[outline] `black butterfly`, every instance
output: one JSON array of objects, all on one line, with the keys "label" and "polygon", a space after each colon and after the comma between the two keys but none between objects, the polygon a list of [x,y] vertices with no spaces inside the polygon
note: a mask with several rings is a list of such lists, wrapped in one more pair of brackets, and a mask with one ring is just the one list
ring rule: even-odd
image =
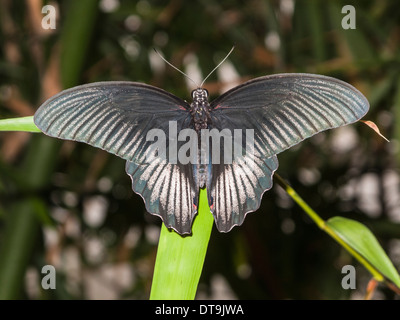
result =
[{"label": "black butterfly", "polygon": [[[201,87],[192,92],[193,102],[190,104],[166,91],[149,85],[133,82],[100,82],[79,86],[63,91],[42,104],[35,114],[34,119],[36,126],[47,135],[63,139],[79,141],[101,148],[126,160],[126,172],[131,177],[133,190],[143,198],[148,212],[160,216],[168,228],[172,228],[181,234],[190,233],[192,223],[197,211],[199,189],[207,187],[208,202],[215,219],[218,231],[229,232],[233,226],[242,224],[247,213],[258,210],[264,192],[272,187],[272,175],[278,167],[277,154],[319,132],[354,122],[360,119],[369,109],[369,102],[357,89],[342,81],[325,76],[308,74],[278,74],[254,79],[231,89],[209,104],[207,91]],[[151,162],[145,161],[145,156],[153,141],[147,141],[146,137],[151,128],[159,128],[168,135],[169,121],[176,121],[178,131],[190,127],[200,134],[201,129],[243,129],[254,129],[254,153],[252,162],[248,162],[245,155],[228,164],[192,164],[172,163],[163,157],[157,157]],[[178,147],[183,146],[184,141],[178,141]],[[167,150],[171,147],[167,138]]]}]

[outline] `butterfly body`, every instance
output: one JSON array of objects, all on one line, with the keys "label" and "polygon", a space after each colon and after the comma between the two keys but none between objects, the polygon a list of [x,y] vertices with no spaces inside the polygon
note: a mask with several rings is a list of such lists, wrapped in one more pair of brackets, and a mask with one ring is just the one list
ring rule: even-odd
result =
[{"label": "butterfly body", "polygon": [[[201,159],[201,154],[205,152],[204,148],[201,144],[201,130],[205,129],[209,129],[210,124],[211,120],[210,113],[211,109],[210,104],[208,100],[208,91],[202,88],[198,88],[193,90],[191,95],[193,100],[190,106],[191,122],[193,127],[197,134],[198,148],[198,153],[196,159]],[[195,175],[195,179],[199,188],[204,188],[211,173],[207,165],[197,161],[197,163],[193,165],[193,170]]]},{"label": "butterfly body", "polygon": [[[199,189],[206,187],[208,202],[219,232],[229,232],[234,226],[242,224],[247,214],[259,208],[263,194],[272,187],[272,177],[278,166],[277,154],[321,131],[345,125],[359,120],[369,109],[368,101],[357,89],[342,81],[325,76],[308,74],[279,74],[253,79],[228,91],[213,101],[208,102],[208,92],[202,88],[195,89],[192,93],[193,102],[190,104],[170,93],[149,85],[133,82],[101,82],[84,85],[65,90],[43,103],[35,114],[34,121],[38,128],[49,136],[88,143],[95,147],[101,148],[126,160],[126,171],[132,181],[132,189],[143,198],[148,212],[161,217],[167,227],[175,230],[181,234],[191,233],[191,227],[198,208]],[[202,134],[207,130],[219,133],[225,137],[234,137],[239,131],[241,139],[235,141],[233,150],[237,150],[241,156],[226,162],[224,155],[232,151],[224,143],[218,144],[213,140],[212,147],[207,154],[207,145],[201,142]],[[186,155],[187,143],[182,133],[196,141],[197,162],[181,161],[179,155]],[[156,142],[165,142],[165,154],[170,157],[157,157],[148,162],[147,156]],[[253,138],[253,144],[248,153],[248,137]],[[156,139],[153,133],[154,128],[158,130]],[[217,150],[221,156],[214,157]]]},{"label": "butterfly body", "polygon": [[203,129],[208,129],[211,119],[210,114],[211,109],[210,104],[208,100],[208,93],[206,89],[198,88],[192,91],[192,97],[193,101],[190,106],[190,111],[194,128],[199,135],[202,128]]}]

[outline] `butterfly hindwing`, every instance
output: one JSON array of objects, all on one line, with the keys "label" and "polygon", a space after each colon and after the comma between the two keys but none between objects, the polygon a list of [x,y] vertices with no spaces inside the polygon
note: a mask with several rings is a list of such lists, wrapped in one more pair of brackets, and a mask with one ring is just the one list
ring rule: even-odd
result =
[{"label": "butterfly hindwing", "polygon": [[251,160],[246,157],[236,159],[230,164],[214,164],[212,167],[212,181],[210,186],[208,186],[208,199],[211,210],[214,215],[217,228],[221,232],[229,232],[234,226],[242,224],[248,212],[256,211],[260,206],[263,193],[271,188],[273,184],[272,179],[273,174],[278,167],[278,160],[275,155],[268,158],[261,156],[254,156]]},{"label": "butterfly hindwing", "polygon": [[135,192],[141,195],[144,200],[147,211],[153,214],[160,216],[167,228],[172,228],[181,234],[187,234],[191,233],[191,228],[194,217],[197,213],[199,189],[195,182],[191,165],[172,164],[167,160],[157,156],[152,162],[143,164],[137,164],[127,160],[126,167],[126,171],[132,180],[132,187]]}]

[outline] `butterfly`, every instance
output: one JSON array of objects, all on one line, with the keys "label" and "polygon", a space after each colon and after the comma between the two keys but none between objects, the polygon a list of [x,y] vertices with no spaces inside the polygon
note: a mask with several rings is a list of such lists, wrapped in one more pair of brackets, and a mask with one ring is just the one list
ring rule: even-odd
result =
[{"label": "butterfly", "polygon": [[[234,226],[242,224],[247,214],[258,209],[264,192],[273,187],[272,177],[278,166],[277,154],[322,131],[355,122],[365,115],[369,108],[368,100],[354,87],[338,79],[320,75],[295,73],[273,75],[256,78],[234,88],[208,103],[208,91],[200,86],[192,92],[192,103],[187,102],[157,87],[137,82],[100,82],[82,85],[63,91],[46,101],[39,107],[34,116],[35,125],[47,135],[57,138],[82,142],[105,150],[126,160],[126,172],[131,177],[133,191],[143,197],[147,212],[161,217],[166,226],[181,234],[190,234],[193,221],[197,213],[200,188],[207,188],[208,203],[219,231],[228,233]],[[186,163],[179,161],[169,161],[168,157],[155,157],[150,161],[145,160],[156,139],[148,139],[152,129],[161,130],[167,138],[170,134],[170,123],[174,123],[178,134],[189,128],[199,135],[202,130],[216,129],[220,132],[227,129],[232,132],[251,129],[253,134],[253,148],[251,156],[246,153],[230,162]],[[184,148],[186,141],[175,139],[165,139],[165,153],[170,154],[170,150]],[[247,145],[244,140],[241,145],[244,151]],[[226,147],[223,143],[220,147],[222,153]]]}]

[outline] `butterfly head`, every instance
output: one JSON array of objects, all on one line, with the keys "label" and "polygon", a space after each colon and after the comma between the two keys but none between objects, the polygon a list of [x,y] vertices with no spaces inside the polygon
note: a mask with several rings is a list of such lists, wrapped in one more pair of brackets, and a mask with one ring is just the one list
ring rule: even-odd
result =
[{"label": "butterfly head", "polygon": [[192,96],[193,101],[195,101],[199,103],[202,103],[207,101],[209,95],[207,90],[203,88],[198,88],[194,90],[193,90],[191,94]]}]

